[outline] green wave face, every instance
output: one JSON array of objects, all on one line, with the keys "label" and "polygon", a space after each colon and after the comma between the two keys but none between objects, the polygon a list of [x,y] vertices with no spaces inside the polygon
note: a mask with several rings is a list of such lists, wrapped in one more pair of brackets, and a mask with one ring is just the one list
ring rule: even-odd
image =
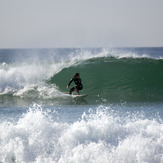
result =
[{"label": "green wave face", "polygon": [[163,60],[159,60],[143,58],[126,58],[118,59],[110,57],[104,58],[96,58],[82,62],[82,63],[64,69],[57,74],[52,77],[49,81],[50,84],[56,84],[62,92],[66,92],[66,86],[71,78],[76,72],[80,73],[82,81],[84,87],[81,93],[84,94],[89,94],[88,98],[92,103],[97,102],[103,101],[112,102],[162,102],[163,100]]}]

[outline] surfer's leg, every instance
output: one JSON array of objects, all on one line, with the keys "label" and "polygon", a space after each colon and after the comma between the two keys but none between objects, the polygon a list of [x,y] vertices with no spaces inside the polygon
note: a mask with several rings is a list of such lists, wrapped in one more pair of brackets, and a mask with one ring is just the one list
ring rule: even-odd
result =
[{"label": "surfer's leg", "polygon": [[77,88],[76,86],[76,91],[78,94],[79,95],[80,95],[79,90],[82,90],[83,87],[82,86],[78,86]]},{"label": "surfer's leg", "polygon": [[70,90],[69,94],[71,95],[72,93],[75,89],[73,86]]},{"label": "surfer's leg", "polygon": [[76,91],[78,95],[80,95],[79,91],[76,87]]}]

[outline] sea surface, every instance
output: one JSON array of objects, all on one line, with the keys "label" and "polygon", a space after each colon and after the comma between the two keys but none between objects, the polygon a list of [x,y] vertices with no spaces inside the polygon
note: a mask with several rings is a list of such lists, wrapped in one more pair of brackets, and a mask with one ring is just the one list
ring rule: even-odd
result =
[{"label": "sea surface", "polygon": [[[149,47],[147,48],[79,48],[41,49],[0,49],[0,163],[159,163],[163,162],[163,47],[155,48]],[[76,72],[80,73],[84,88],[80,93],[89,95],[84,98],[74,98],[68,95],[67,85]]]}]

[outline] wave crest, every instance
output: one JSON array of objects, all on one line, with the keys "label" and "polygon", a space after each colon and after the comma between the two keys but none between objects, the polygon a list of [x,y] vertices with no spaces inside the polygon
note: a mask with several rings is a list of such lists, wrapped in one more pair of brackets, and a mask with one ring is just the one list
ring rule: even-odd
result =
[{"label": "wave crest", "polygon": [[134,50],[130,49],[62,49],[54,51],[44,54],[33,55],[35,56],[28,55],[29,58],[25,58],[26,54],[25,52],[23,60],[20,56],[16,61],[12,62],[9,60],[0,64],[0,76],[1,80],[0,85],[0,95],[7,95],[9,94],[21,97],[33,97],[47,99],[55,98],[62,95],[66,91],[65,87],[68,81],[76,71],[80,72],[84,83],[84,92],[90,95],[90,100],[95,99],[94,101],[101,101],[101,100],[113,102],[120,101],[160,101],[163,95],[161,94],[162,89],[161,84],[163,81],[161,72],[162,64],[161,54],[161,50],[154,49],[157,54],[146,49],[138,49]]}]

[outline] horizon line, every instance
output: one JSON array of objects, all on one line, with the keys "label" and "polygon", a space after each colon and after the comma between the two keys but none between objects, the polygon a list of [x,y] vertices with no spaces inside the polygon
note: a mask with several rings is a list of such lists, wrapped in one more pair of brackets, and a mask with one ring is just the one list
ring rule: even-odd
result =
[{"label": "horizon line", "polygon": [[163,46],[124,46],[112,47],[114,46],[110,47],[102,47],[98,46],[100,47],[41,47],[29,48],[31,47],[27,48],[23,47],[25,48],[0,48],[0,50],[26,50],[29,49],[27,50],[31,49],[29,50],[40,49],[94,49],[92,48],[96,49],[109,48],[163,48]]}]

